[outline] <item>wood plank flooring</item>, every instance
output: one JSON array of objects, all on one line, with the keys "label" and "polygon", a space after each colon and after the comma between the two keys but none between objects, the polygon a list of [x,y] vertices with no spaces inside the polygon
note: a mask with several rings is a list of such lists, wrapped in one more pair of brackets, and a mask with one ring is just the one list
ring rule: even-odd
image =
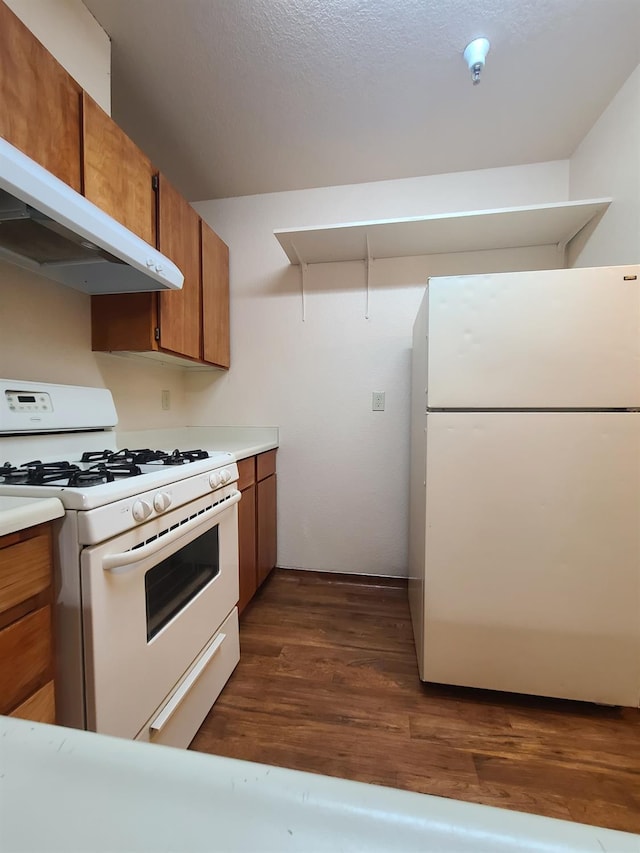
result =
[{"label": "wood plank flooring", "polygon": [[630,831],[640,833],[640,711],[425,684],[419,682],[404,581],[379,584],[333,575],[276,570],[249,606],[241,622],[241,662],[190,746],[195,750]]}]

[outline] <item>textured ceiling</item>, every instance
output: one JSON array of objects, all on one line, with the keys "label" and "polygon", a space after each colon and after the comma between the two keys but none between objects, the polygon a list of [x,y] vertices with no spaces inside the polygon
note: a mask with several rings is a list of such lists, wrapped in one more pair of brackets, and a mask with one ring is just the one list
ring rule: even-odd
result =
[{"label": "textured ceiling", "polygon": [[[112,39],[113,116],[190,200],[424,175],[567,158],[640,60],[640,0],[306,0],[83,0]],[[481,84],[474,87],[461,54],[468,41],[481,35],[490,38],[491,47]]]}]

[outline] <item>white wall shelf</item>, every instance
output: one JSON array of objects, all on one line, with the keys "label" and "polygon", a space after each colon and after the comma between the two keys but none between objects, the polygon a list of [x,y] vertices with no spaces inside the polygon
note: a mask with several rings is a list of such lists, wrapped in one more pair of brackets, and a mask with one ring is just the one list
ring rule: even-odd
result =
[{"label": "white wall shelf", "polygon": [[316,263],[361,260],[370,261],[374,259],[547,245],[557,245],[561,250],[593,218],[607,209],[612,198],[600,198],[529,206],[342,224],[273,231],[292,264],[303,266]]}]

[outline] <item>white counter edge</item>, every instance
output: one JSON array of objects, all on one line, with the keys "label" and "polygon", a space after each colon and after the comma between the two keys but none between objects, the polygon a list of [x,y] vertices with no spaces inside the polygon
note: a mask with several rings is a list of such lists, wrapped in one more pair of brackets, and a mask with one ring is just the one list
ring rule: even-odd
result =
[{"label": "white counter edge", "polygon": [[514,851],[581,853],[638,853],[640,838],[636,835],[490,807],[187,751],[117,739],[69,729],[0,717],[1,850],[10,851],[128,851],[299,851],[305,853],[320,851],[421,851],[479,851],[495,853]]},{"label": "white counter edge", "polygon": [[58,498],[13,498],[0,496],[0,537],[15,532],[64,516],[64,506]]}]

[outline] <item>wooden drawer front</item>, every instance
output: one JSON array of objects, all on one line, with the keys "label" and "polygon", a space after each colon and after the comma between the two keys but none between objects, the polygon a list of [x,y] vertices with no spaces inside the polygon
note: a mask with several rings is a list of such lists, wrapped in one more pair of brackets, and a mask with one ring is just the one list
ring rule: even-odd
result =
[{"label": "wooden drawer front", "polygon": [[36,689],[51,678],[52,647],[51,642],[51,608],[48,606],[36,611],[11,624],[0,632],[0,714],[6,714],[27,698]]},{"label": "wooden drawer front", "polygon": [[54,724],[55,722],[55,700],[54,683],[51,681],[31,696],[14,710],[9,716],[33,721]]},{"label": "wooden drawer front", "polygon": [[42,533],[26,540],[18,542],[0,550],[0,613],[46,589],[51,582],[50,533],[47,529]]},{"label": "wooden drawer front", "polygon": [[262,480],[276,472],[276,450],[274,449],[261,454],[256,457],[257,461],[257,477],[258,481]]},{"label": "wooden drawer front", "polygon": [[238,489],[241,491],[255,483],[255,463],[256,457],[249,457],[237,462],[239,474]]}]

